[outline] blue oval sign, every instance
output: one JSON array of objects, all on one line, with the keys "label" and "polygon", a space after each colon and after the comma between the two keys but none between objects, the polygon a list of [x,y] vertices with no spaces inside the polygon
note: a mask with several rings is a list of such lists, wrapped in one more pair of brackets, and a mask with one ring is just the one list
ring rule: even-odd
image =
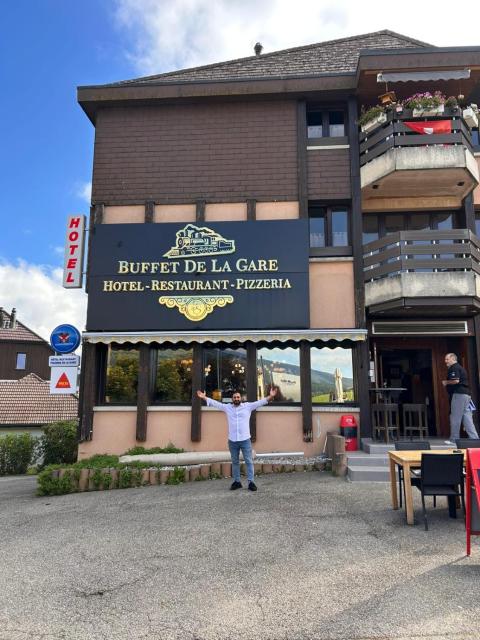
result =
[{"label": "blue oval sign", "polygon": [[50,343],[53,349],[58,353],[66,354],[74,352],[80,344],[81,340],[81,335],[77,328],[72,325],[64,324],[56,327],[52,332],[50,338]]}]

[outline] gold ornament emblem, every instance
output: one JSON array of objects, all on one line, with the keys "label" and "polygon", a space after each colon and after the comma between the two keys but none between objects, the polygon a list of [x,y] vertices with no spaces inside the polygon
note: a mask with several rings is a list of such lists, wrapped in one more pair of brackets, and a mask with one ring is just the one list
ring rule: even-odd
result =
[{"label": "gold ornament emblem", "polygon": [[225,307],[228,303],[233,303],[234,299],[232,295],[219,295],[215,296],[171,296],[169,297],[163,296],[159,298],[159,303],[170,309],[178,308],[179,312],[192,322],[197,322],[202,320],[217,307]]}]

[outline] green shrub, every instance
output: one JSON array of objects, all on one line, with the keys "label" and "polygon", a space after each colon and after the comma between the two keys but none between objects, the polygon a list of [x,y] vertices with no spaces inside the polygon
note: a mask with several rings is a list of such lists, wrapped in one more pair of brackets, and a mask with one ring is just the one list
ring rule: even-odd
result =
[{"label": "green shrub", "polygon": [[78,469],[67,469],[62,478],[58,477],[55,473],[58,469],[59,465],[50,465],[38,474],[37,479],[37,493],[40,495],[59,495],[71,493],[78,490],[78,482],[80,473]]},{"label": "green shrub", "polygon": [[184,452],[184,449],[178,448],[174,446],[171,442],[165,448],[158,447],[154,447],[148,449],[142,446],[136,446],[126,451],[124,455],[136,455],[157,454],[180,453]]},{"label": "green shrub", "polygon": [[51,464],[60,464],[65,463],[70,464],[75,462],[77,458],[78,439],[77,432],[77,421],[62,421],[46,425],[43,429],[43,434],[41,438],[40,450],[43,457],[43,466],[47,466]]},{"label": "green shrub", "polygon": [[178,467],[174,467],[173,471],[170,474],[166,482],[167,485],[177,485],[185,482],[185,469]]},{"label": "green shrub", "polygon": [[37,439],[29,433],[21,434],[10,434],[0,437],[0,476],[14,474],[25,474],[28,468],[36,457],[37,445]]},{"label": "green shrub", "polygon": [[105,454],[97,454],[93,456],[79,461],[74,464],[74,467],[79,469],[82,468],[117,468],[121,466],[119,462],[119,457],[115,455]]},{"label": "green shrub", "polygon": [[126,467],[119,470],[119,478],[118,485],[120,489],[132,487],[132,470]]}]

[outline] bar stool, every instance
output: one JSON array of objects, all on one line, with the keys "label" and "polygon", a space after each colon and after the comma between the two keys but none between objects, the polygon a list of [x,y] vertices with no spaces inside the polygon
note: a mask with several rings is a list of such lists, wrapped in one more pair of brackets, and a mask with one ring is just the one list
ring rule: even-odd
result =
[{"label": "bar stool", "polygon": [[398,404],[390,403],[375,403],[371,405],[371,407],[373,434],[375,439],[380,439],[379,436],[383,431],[384,435],[384,441],[388,443],[390,439],[390,435],[396,432],[395,439],[398,439],[399,435],[399,409]]},{"label": "bar stool", "polygon": [[404,436],[412,439],[416,433],[420,439],[428,439],[428,429],[427,408],[425,404],[415,403],[405,403],[403,406],[403,420]]}]

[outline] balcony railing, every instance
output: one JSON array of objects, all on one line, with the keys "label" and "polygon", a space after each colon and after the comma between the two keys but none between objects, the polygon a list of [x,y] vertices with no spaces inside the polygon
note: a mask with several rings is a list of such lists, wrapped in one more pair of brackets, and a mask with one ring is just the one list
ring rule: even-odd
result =
[{"label": "balcony railing", "polygon": [[[446,113],[441,115],[429,117],[413,117],[411,111],[400,114],[390,112],[387,117],[387,122],[370,132],[359,134],[360,144],[360,165],[362,166],[393,148],[410,147],[423,147],[435,145],[463,145],[472,152],[471,131],[465,123],[460,113],[456,114]],[[420,122],[424,121],[447,120],[451,122],[451,133],[429,134],[417,133],[404,124],[405,121]]]},{"label": "balcony railing", "polygon": [[480,240],[474,233],[466,229],[456,229],[454,230],[404,231],[396,232],[364,245],[364,282],[373,282],[402,273],[437,272],[473,272],[480,275]]}]

